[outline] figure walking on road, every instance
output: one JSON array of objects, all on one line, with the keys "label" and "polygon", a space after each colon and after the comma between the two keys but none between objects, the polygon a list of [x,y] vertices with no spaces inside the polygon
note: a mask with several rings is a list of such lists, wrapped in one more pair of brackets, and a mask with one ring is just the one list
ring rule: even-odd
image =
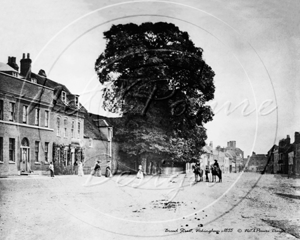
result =
[{"label": "figure walking on road", "polygon": [[83,167],[83,162],[81,161],[79,161],[78,166],[78,176],[84,176]]},{"label": "figure walking on road", "polygon": [[49,165],[50,175],[52,177],[54,177],[54,167],[51,161]]},{"label": "figure walking on road", "polygon": [[92,176],[96,175],[97,176],[101,177],[102,176],[101,171],[101,166],[100,165],[101,161],[99,160],[97,160],[93,169],[91,173]]},{"label": "figure walking on road", "polygon": [[203,170],[201,170],[200,166],[200,162],[195,162],[197,163],[193,166],[193,170],[195,171],[193,171],[195,175],[195,182],[198,182],[198,175],[200,178],[199,182],[200,181],[204,180],[202,179],[203,175]]},{"label": "figure walking on road", "polygon": [[205,171],[206,178],[206,182],[209,182],[209,175],[210,171],[208,166],[207,164]]},{"label": "figure walking on road", "polygon": [[142,165],[139,165],[139,169],[137,174],[137,178],[139,179],[143,179],[144,178],[144,174],[142,170]]}]

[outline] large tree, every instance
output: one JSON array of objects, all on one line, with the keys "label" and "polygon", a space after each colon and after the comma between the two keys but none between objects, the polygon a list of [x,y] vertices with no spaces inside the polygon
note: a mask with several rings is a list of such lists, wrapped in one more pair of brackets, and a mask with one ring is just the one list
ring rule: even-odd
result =
[{"label": "large tree", "polygon": [[155,23],[146,22],[140,25],[132,24],[113,25],[110,30],[103,33],[106,40],[106,50],[96,59],[95,68],[100,82],[106,86],[103,95],[104,102],[103,107],[110,112],[118,112],[123,114],[124,124],[122,131],[119,131],[120,138],[124,140],[123,150],[133,154],[137,154],[148,151],[169,153],[175,157],[182,159],[187,159],[199,152],[206,138],[206,130],[202,125],[212,119],[213,114],[210,107],[206,105],[207,101],[212,100],[214,96],[213,71],[205,62],[202,56],[203,50],[195,45],[190,39],[188,33],[181,31],[173,24],[161,22]]}]

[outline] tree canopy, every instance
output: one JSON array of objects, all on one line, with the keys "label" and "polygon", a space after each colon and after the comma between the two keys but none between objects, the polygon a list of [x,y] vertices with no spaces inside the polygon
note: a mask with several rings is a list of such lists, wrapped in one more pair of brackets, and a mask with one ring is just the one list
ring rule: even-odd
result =
[{"label": "tree canopy", "polygon": [[140,25],[132,24],[124,24],[114,25],[107,31],[103,33],[106,40],[106,48],[96,61],[95,68],[100,82],[106,86],[103,93],[103,108],[111,112],[123,114],[124,122],[123,130],[118,132],[125,138],[130,136],[132,144],[127,143],[127,151],[136,154],[146,151],[168,152],[178,158],[189,158],[191,154],[196,154],[205,143],[206,135],[206,130],[203,125],[212,120],[213,114],[210,107],[204,104],[214,98],[214,86],[213,81],[214,73],[210,66],[206,64],[202,57],[203,51],[191,41],[187,32],[180,31],[174,24],[162,22],[154,23],[148,22]]}]

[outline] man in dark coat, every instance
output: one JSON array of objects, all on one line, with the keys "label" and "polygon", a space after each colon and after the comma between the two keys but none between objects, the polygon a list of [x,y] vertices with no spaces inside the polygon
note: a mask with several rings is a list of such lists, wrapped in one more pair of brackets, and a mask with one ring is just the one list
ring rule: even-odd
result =
[{"label": "man in dark coat", "polygon": [[216,169],[220,169],[219,165],[217,160],[213,160],[215,161],[213,165],[216,167],[218,168]]}]

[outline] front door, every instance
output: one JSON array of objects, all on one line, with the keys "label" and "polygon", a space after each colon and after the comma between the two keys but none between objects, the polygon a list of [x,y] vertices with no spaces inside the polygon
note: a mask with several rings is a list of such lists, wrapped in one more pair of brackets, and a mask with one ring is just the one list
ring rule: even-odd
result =
[{"label": "front door", "polygon": [[26,172],[30,171],[29,153],[29,148],[27,147],[21,147],[21,157],[20,168],[21,172]]}]

